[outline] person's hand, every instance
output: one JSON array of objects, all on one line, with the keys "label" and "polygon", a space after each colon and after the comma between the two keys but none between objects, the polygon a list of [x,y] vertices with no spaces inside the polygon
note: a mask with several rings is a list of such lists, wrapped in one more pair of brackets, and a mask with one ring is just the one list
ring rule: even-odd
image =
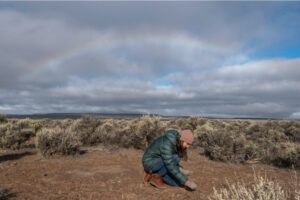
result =
[{"label": "person's hand", "polygon": [[196,191],[197,185],[197,184],[192,181],[188,181],[190,180],[186,181],[185,186],[189,188],[189,189],[194,191],[195,189]]}]

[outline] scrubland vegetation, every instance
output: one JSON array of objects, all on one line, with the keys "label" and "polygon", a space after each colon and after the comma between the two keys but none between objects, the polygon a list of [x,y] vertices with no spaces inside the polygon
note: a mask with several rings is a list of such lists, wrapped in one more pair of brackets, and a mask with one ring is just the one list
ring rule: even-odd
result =
[{"label": "scrubland vegetation", "polygon": [[232,120],[213,120],[202,118],[183,118],[168,120],[153,116],[145,116],[140,118],[128,119],[101,119],[86,117],[74,120],[32,120],[28,119],[16,120],[7,120],[4,116],[0,116],[0,148],[19,149],[25,147],[30,139],[35,137],[35,145],[40,151],[42,155],[47,156],[58,154],[66,155],[79,153],[80,146],[88,146],[100,144],[121,147],[141,149],[145,149],[153,139],[161,135],[168,129],[190,129],[194,132],[195,140],[193,147],[199,147],[203,149],[203,154],[212,160],[237,163],[258,162],[269,164],[282,167],[295,167],[296,169],[300,167],[300,122],[284,120],[276,121]]},{"label": "scrubland vegetation", "polygon": [[[300,121],[286,120],[217,120],[202,118],[192,118],[165,119],[154,116],[145,116],[140,118],[126,119],[106,119],[86,117],[74,120],[67,119],[63,120],[50,120],[46,119],[38,120],[24,119],[20,120],[12,119],[6,119],[5,116],[0,116],[0,148],[5,149],[11,149],[15,150],[27,147],[36,147],[44,157],[49,157],[55,155],[74,155],[80,152],[81,146],[90,146],[100,144],[116,147],[120,147],[140,149],[144,149],[157,137],[161,135],[168,129],[191,129],[194,133],[195,141],[191,148],[198,148],[200,152],[211,160],[235,163],[260,163],[269,164],[280,167],[290,168],[294,168],[296,173],[300,168]],[[209,198],[212,200],[223,200],[236,199],[245,200],[260,199],[265,200],[270,199],[274,200],[279,199],[291,199],[300,200],[300,186],[299,181],[295,180],[292,188],[288,191],[284,190],[278,183],[261,176],[255,176],[254,183],[247,185],[243,182],[227,184],[227,186],[218,190],[214,189],[214,194]]]}]

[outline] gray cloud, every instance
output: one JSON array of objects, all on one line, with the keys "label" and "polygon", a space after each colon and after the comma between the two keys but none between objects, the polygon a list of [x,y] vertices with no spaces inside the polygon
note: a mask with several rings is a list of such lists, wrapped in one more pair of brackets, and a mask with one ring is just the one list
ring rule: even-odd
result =
[{"label": "gray cloud", "polygon": [[143,29],[148,31],[157,29],[172,30],[184,30],[206,39],[211,43],[226,46],[235,46],[238,48],[242,45],[253,41],[260,42],[255,45],[270,45],[274,40],[282,44],[287,40],[287,35],[281,33],[286,29],[291,34],[297,35],[300,32],[296,28],[299,23],[299,3],[295,2],[291,2],[287,3],[283,2],[75,2],[15,2],[11,3],[3,3],[3,9],[14,10],[40,18],[54,18],[74,25],[91,29],[101,30],[116,29],[120,31],[129,31]]},{"label": "gray cloud", "polygon": [[[286,23],[292,19],[299,19],[298,3],[284,4],[279,2],[269,3],[258,2],[245,4],[236,2],[221,3],[197,2],[155,2],[126,2],[116,5],[117,2],[79,2],[71,4],[61,2],[1,3],[0,12],[0,112],[9,113],[66,112],[137,112],[176,115],[194,115],[239,117],[276,117],[280,118],[299,117],[300,109],[299,59],[268,58],[260,60],[252,60],[251,56],[255,52],[268,47],[275,41],[279,44],[289,39],[286,33],[279,28],[285,27],[292,33],[299,22]],[[276,22],[270,23],[272,16]],[[282,13],[279,18],[276,12]]]}]

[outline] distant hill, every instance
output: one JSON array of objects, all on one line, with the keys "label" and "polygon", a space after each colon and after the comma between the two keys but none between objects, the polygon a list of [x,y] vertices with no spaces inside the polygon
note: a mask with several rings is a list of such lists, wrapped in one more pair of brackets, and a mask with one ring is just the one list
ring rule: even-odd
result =
[{"label": "distant hill", "polygon": [[88,116],[99,118],[131,118],[140,117],[144,115],[145,114],[133,113],[116,114],[98,113],[46,113],[44,114],[9,114],[5,116],[8,118],[14,118],[21,119],[25,118],[38,119],[45,119],[43,118],[52,119],[76,119]]},{"label": "distant hill", "polygon": [[[159,116],[164,119],[168,119],[185,118],[192,117],[190,116],[170,116],[154,114],[136,113],[45,113],[41,114],[8,114],[4,116],[11,119],[13,118],[20,119],[28,118],[35,119],[76,119],[81,118],[87,116],[98,118],[104,118],[123,119],[128,119],[140,117],[145,116],[143,115]],[[228,118],[205,116],[201,116],[201,117],[209,119],[231,120],[283,120],[285,119],[265,118],[248,118],[244,117],[238,118]],[[294,119],[292,120],[296,120],[298,119]]]}]

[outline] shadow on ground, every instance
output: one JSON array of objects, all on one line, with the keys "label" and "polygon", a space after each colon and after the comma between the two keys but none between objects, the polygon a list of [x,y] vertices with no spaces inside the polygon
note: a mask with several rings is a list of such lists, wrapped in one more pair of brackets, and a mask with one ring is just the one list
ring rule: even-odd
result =
[{"label": "shadow on ground", "polygon": [[27,151],[26,152],[18,153],[12,153],[4,155],[0,155],[0,163],[3,162],[13,160],[17,160],[25,156],[31,155],[35,154],[35,153]]},{"label": "shadow on ground", "polygon": [[7,200],[11,198],[16,197],[16,194],[10,191],[12,190],[9,189],[0,189],[0,200]]}]

